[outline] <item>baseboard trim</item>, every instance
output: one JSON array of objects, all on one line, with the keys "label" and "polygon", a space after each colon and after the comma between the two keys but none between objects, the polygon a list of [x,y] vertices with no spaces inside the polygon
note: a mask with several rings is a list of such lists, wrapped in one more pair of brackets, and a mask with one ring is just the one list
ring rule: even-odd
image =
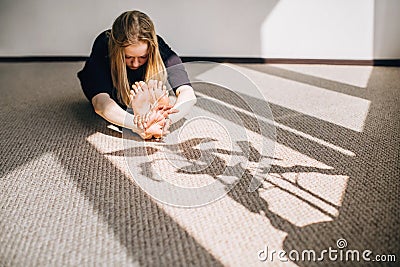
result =
[{"label": "baseboard trim", "polygon": [[14,56],[10,57],[0,57],[0,62],[71,62],[80,61],[84,61],[89,57],[81,56],[25,56],[17,57]]},{"label": "baseboard trim", "polygon": [[334,59],[300,59],[278,58],[243,58],[221,57],[181,57],[183,62],[200,61],[208,61],[222,63],[240,63],[244,64],[249,63],[277,64],[309,64],[332,65],[346,65],[369,66],[393,66],[400,67],[400,59],[388,59],[366,60],[356,60]]},{"label": "baseboard trim", "polygon": [[[301,59],[279,58],[262,58],[240,57],[189,57],[183,56],[181,58],[183,62],[204,61],[223,63],[255,64],[259,63],[266,64],[311,64],[334,65],[348,65],[371,66],[391,66],[400,67],[400,59],[387,59],[365,60],[328,59]],[[0,62],[69,62],[84,61],[89,57],[81,56],[27,56],[17,57],[0,57]]]},{"label": "baseboard trim", "polygon": [[374,66],[389,66],[400,67],[400,59],[383,59],[379,60],[374,60]]}]

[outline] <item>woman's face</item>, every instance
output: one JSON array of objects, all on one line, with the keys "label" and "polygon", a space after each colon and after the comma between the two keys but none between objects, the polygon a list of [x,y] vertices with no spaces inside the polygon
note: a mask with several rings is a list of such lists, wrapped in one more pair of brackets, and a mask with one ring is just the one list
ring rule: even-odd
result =
[{"label": "woman's face", "polygon": [[145,42],[138,42],[137,44],[133,44],[128,46],[124,48],[125,56],[125,60],[127,67],[133,70],[137,69],[147,62],[148,56],[148,44]]}]

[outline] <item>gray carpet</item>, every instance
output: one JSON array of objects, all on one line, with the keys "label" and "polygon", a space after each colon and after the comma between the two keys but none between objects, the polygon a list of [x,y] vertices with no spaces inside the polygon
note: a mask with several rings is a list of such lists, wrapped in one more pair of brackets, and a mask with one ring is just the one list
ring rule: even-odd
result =
[{"label": "gray carpet", "polygon": [[[0,101],[1,128],[0,181],[0,266],[220,266],[263,266],[267,264],[281,266],[344,265],[337,261],[312,262],[308,261],[282,262],[277,259],[260,262],[257,253],[267,245],[270,249],[290,251],[337,249],[337,240],[346,239],[348,250],[373,250],[373,255],[382,254],[400,256],[400,138],[400,68],[377,67],[252,65],[235,65],[255,82],[268,101],[275,121],[276,136],[266,137],[276,141],[274,155],[261,155],[257,141],[262,127],[271,125],[266,119],[257,124],[247,111],[249,102],[255,114],[261,113],[265,103],[244,91],[237,97],[228,91],[208,85],[194,85],[199,98],[196,108],[205,114],[212,114],[221,121],[235,123],[234,115],[243,122],[237,126],[251,132],[248,143],[237,142],[235,149],[226,149],[223,137],[217,136],[213,153],[197,147],[196,138],[208,138],[202,130],[216,130],[208,124],[188,127],[188,142],[176,144],[142,143],[134,138],[125,142],[122,134],[107,127],[107,123],[96,115],[82,93],[76,75],[83,63],[0,63],[1,96]],[[152,179],[150,173],[158,170],[171,171],[169,178],[179,183],[182,174],[186,185],[198,185],[205,181],[217,181],[226,169],[230,177],[241,178],[222,199],[198,208],[180,208],[161,203],[150,196],[134,182],[129,167]],[[176,174],[158,152],[162,149],[174,152],[177,144],[189,160],[197,160],[199,151],[213,158],[207,168],[192,172],[187,168]],[[259,162],[263,156],[269,156],[270,166],[257,170],[263,186],[253,192],[246,191],[255,172],[250,169],[229,165],[227,157],[244,156],[251,162]],[[348,265],[365,265],[365,263],[351,261]],[[182,123],[173,126],[173,131],[178,131]],[[145,151],[148,161],[144,161],[141,152]],[[200,135],[194,137],[189,129]]]}]

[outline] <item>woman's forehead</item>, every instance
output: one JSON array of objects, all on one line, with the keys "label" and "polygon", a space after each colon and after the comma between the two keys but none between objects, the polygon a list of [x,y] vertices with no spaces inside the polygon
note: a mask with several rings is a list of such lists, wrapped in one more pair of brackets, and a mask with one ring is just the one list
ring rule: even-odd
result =
[{"label": "woman's forehead", "polygon": [[138,42],[138,43],[130,45],[124,48],[124,51],[126,56],[135,57],[139,57],[147,55],[148,48],[148,44],[145,42]]}]

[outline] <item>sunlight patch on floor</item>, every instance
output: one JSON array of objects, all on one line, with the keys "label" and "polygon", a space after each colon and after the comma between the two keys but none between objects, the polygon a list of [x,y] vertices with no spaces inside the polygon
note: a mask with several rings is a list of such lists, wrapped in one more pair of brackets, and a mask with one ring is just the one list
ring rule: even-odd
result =
[{"label": "sunlight patch on floor", "polygon": [[260,195],[269,203],[271,211],[286,219],[298,227],[302,227],[317,222],[330,221],[339,215],[339,209],[342,203],[347,184],[349,177],[345,175],[336,173],[333,168],[325,164],[300,153],[288,147],[278,143],[275,150],[275,158],[278,158],[272,162],[273,166],[268,174],[265,175],[263,186],[260,190]]},{"label": "sunlight patch on floor", "polygon": [[367,87],[370,76],[372,72],[373,68],[372,66],[362,66],[322,65],[291,64],[271,64],[272,67],[290,71],[314,77],[349,85],[352,86],[359,87],[356,89],[364,89]]},{"label": "sunlight patch on floor", "polygon": [[[15,169],[0,179],[0,185],[3,195],[8,195],[8,199],[13,201],[13,204],[1,203],[2,220],[0,223],[1,241],[10,244],[17,242],[23,242],[15,246],[22,248],[13,251],[11,256],[17,259],[26,259],[27,255],[31,257],[29,262],[34,265],[49,265],[49,260],[40,258],[43,254],[37,252],[44,248],[55,255],[68,253],[73,254],[75,259],[68,262],[74,265],[79,265],[87,259],[87,255],[94,255],[99,262],[119,264],[130,261],[126,248],[110,228],[107,221],[102,220],[97,208],[93,208],[93,202],[87,198],[75,180],[70,174],[70,170],[66,170],[61,161],[52,153],[45,153],[39,157]],[[109,253],[108,248],[113,248],[113,254]],[[135,262],[134,266],[139,266]]]},{"label": "sunlight patch on floor", "polygon": [[[233,91],[248,95],[254,97],[243,85],[249,86],[249,82],[246,83],[241,76],[245,75],[256,84],[266,101],[304,114],[310,116],[320,119],[357,132],[362,132],[369,108],[370,104],[369,100],[322,88],[283,78],[242,67],[236,65],[225,65],[212,68],[196,76],[204,81],[212,81]],[[233,76],[234,70],[238,70],[242,75]],[[233,68],[230,71],[227,66]],[[229,81],[224,77],[230,77]]]},{"label": "sunlight patch on floor", "polygon": [[[261,121],[259,122],[264,122],[268,124],[273,125],[276,127],[289,132],[294,133],[294,134],[327,147],[335,150],[345,155],[350,156],[355,156],[355,153],[339,146],[333,144],[321,139],[300,131],[292,128],[285,125],[260,116],[257,116],[257,120]],[[206,98],[225,106],[237,111],[245,114],[251,117],[255,117],[253,113],[235,106],[219,100],[208,96],[199,92],[196,92],[196,95]]]},{"label": "sunlight patch on floor", "polygon": [[[171,206],[155,201],[156,204],[170,216],[201,245],[210,253],[224,264],[230,266],[240,266],[247,265],[258,266],[263,266],[257,257],[257,252],[267,243],[272,247],[278,249],[282,248],[286,233],[273,227],[267,218],[258,213],[252,213],[242,205],[228,196],[226,196],[221,199],[205,206],[196,208],[179,208]],[[125,149],[122,144],[112,137],[100,133],[96,133],[87,140],[99,151],[103,151],[103,153],[109,153],[105,157],[109,159],[114,165],[134,181],[127,167],[124,157],[119,154],[116,156],[112,155],[113,152],[108,145],[102,148],[105,139],[109,138],[110,144],[113,143],[114,151],[120,151]],[[131,140],[131,147],[142,146],[141,142]],[[154,171],[161,168],[159,161],[152,165]],[[168,172],[171,179],[176,176],[176,173],[170,172],[169,168],[163,170]],[[144,157],[134,157],[138,159],[137,169],[141,163],[143,163]],[[208,182],[215,179],[208,175],[205,175]],[[148,146],[160,147],[160,145],[149,143]],[[290,262],[288,266],[296,266]],[[186,179],[193,177],[188,175]],[[158,157],[157,153],[153,157]]]},{"label": "sunlight patch on floor", "polygon": [[[283,249],[283,243],[287,235],[284,225],[289,225],[300,228],[310,224],[334,220],[338,215],[339,209],[346,187],[348,177],[335,173],[332,167],[300,153],[277,142],[273,156],[271,172],[266,173],[267,169],[260,167],[255,163],[247,166],[250,173],[264,180],[263,187],[252,193],[245,191],[236,191],[236,195],[228,195],[217,201],[198,208],[179,208],[158,202],[155,202],[198,242],[208,251],[225,265],[235,266],[248,265],[262,265],[257,258],[257,253],[266,244],[275,250]],[[153,148],[150,155],[135,155],[135,148],[145,146],[140,140],[129,140],[124,145],[121,139],[99,133],[95,133],[87,139],[90,143],[128,177],[132,177],[125,160],[123,151],[127,152],[129,157],[134,160],[137,168],[142,168],[142,163],[152,161],[149,167],[156,172],[166,172],[163,176],[168,177],[169,181],[186,179],[186,185],[191,183],[198,186],[203,182],[208,183],[218,178],[206,173],[199,175],[195,174],[177,175],[176,168],[170,167],[166,168],[165,164],[169,164],[165,157],[163,148],[167,144],[147,142],[146,146]],[[215,144],[217,151],[212,154],[228,164],[223,168],[230,168],[229,161],[228,146],[218,142],[219,135],[213,132],[214,127],[203,132],[216,139]],[[247,131],[250,142],[256,149],[260,149],[256,140],[263,137],[253,131]],[[196,131],[188,131],[185,139],[196,137]],[[240,149],[235,147],[230,151],[240,159]],[[248,198],[243,194],[250,194],[253,203],[245,204],[247,200],[241,200]],[[168,153],[177,153],[176,148],[169,146]],[[224,123],[225,119],[214,114],[213,117]],[[207,115],[207,111],[201,109],[201,113]],[[303,171],[296,172],[299,167]],[[237,185],[232,191],[238,190]],[[234,180],[239,177],[230,177]]]}]

